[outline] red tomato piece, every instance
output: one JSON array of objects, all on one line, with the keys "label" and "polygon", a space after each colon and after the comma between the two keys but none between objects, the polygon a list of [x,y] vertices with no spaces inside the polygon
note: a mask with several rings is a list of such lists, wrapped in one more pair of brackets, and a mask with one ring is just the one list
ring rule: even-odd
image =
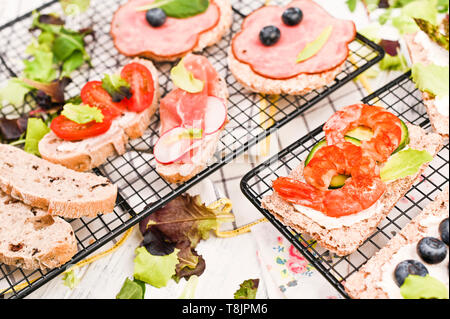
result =
[{"label": "red tomato piece", "polygon": [[85,139],[103,134],[108,131],[112,124],[112,119],[110,115],[104,114],[103,122],[99,123],[92,121],[88,123],[84,124],[79,124],[69,119],[62,115],[58,116],[51,122],[50,127],[51,129],[59,138],[70,141],[76,141]]},{"label": "red tomato piece", "polygon": [[122,69],[121,73],[121,77],[129,83],[131,87],[132,97],[129,99],[124,99],[123,101],[126,105],[129,111],[137,112],[141,112],[151,106],[153,102],[155,88],[154,87],[154,81],[151,72],[143,65],[139,63],[134,62],[127,65]]},{"label": "red tomato piece", "polygon": [[126,109],[126,105],[123,101],[118,103],[112,101],[112,99],[108,92],[102,87],[102,82],[98,81],[89,81],[82,89],[80,95],[82,102],[92,107],[96,107],[100,109],[104,115],[108,115],[113,118],[120,116]]}]

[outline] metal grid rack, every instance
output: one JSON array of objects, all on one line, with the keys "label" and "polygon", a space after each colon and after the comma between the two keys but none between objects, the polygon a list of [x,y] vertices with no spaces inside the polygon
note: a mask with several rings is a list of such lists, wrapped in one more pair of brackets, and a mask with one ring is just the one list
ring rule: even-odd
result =
[{"label": "metal grid rack", "polygon": [[[307,235],[302,234],[284,225],[269,212],[260,206],[262,198],[272,193],[271,181],[281,176],[286,176],[305,159],[314,145],[325,137],[321,127],[319,127],[248,173],[241,181],[241,188],[244,194],[271,223],[283,234],[344,297],[349,298],[343,287],[342,282],[354,273],[392,238],[399,231],[427,205],[449,183],[449,148],[448,144],[441,150],[424,173],[421,180],[400,200],[383,222],[379,225],[374,233],[353,253],[344,257],[340,257],[321,247]],[[422,99],[421,92],[416,89],[414,84],[410,79],[410,72],[408,72],[364,99],[362,103],[383,105],[406,122],[431,130],[431,126]]]},{"label": "metal grid rack", "polygon": [[[83,218],[70,221],[74,229],[78,243],[79,251],[69,264],[73,264],[85,258],[90,254],[136,224],[146,216],[156,210],[229,162],[309,108],[359,75],[383,58],[384,52],[380,47],[358,34],[356,38],[350,45],[350,57],[334,82],[327,86],[303,96],[279,96],[275,102],[272,98],[245,91],[228,70],[227,63],[227,53],[233,35],[240,30],[241,23],[246,15],[264,4],[264,0],[233,0],[234,21],[231,31],[217,44],[206,49],[203,54],[207,56],[227,83],[230,92],[229,105],[229,122],[226,127],[214,157],[207,168],[189,181],[181,185],[169,184],[156,173],[153,163],[152,147],[158,136],[159,119],[157,115],[142,138],[129,142],[126,155],[110,158],[106,164],[93,171],[109,178],[119,189],[117,205],[113,213],[95,218]],[[87,46],[94,68],[84,67],[72,75],[73,82],[67,88],[68,97],[78,95],[82,86],[88,81],[100,79],[104,73],[111,73],[129,60],[117,52],[109,34],[109,23],[115,10],[127,0],[93,0],[88,11],[79,16],[67,17],[67,27],[76,29],[93,25],[95,32],[95,40]],[[0,37],[2,44],[0,59],[0,84],[11,77],[21,75],[22,60],[26,58],[25,49],[31,40],[29,29],[32,20],[31,12],[0,27]],[[38,270],[29,272],[0,263],[0,298],[22,298],[63,272],[67,266],[49,271]],[[169,72],[173,64],[167,63],[157,63],[157,67],[160,72],[160,83],[164,96],[171,88]],[[27,111],[29,106],[25,105],[19,109],[12,106],[5,106],[0,111],[2,116],[13,117]],[[37,9],[41,13],[55,12],[62,14],[58,0],[54,0]],[[21,290],[13,288],[20,284],[28,285]],[[284,5],[290,1],[272,1]],[[268,106],[265,110],[260,108],[263,103]]]}]

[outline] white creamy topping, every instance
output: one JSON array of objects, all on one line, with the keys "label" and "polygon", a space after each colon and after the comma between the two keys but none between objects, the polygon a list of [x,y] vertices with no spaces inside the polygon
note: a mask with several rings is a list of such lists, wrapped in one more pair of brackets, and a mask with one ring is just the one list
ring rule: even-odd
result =
[{"label": "white creamy topping", "polygon": [[132,112],[126,112],[120,117],[114,119],[111,126],[107,132],[98,136],[93,137],[89,138],[79,141],[72,142],[70,141],[66,141],[60,145],[57,146],[57,151],[62,152],[72,152],[76,150],[81,151],[85,150],[89,150],[93,146],[97,146],[99,142],[109,138],[115,136],[125,127],[132,121],[134,120],[138,113]]},{"label": "white creamy topping", "polygon": [[[448,287],[449,287],[449,277],[448,272],[449,254],[447,253],[446,259],[440,263],[432,265],[424,262],[418,255],[416,249],[418,241],[402,247],[391,257],[389,262],[383,265],[381,269],[382,273],[382,280],[376,285],[387,293],[390,299],[403,299],[400,293],[400,289],[397,285],[395,280],[394,273],[396,267],[401,261],[412,259],[422,262],[426,267],[430,276],[436,278]],[[423,237],[434,237],[440,239],[439,226],[443,219],[436,216],[431,216],[420,223],[421,227],[425,227],[429,230],[423,234]]]},{"label": "white creamy topping", "polygon": [[449,115],[449,95],[447,95],[442,97],[436,96],[435,101],[435,105],[439,113],[444,116],[448,117]]},{"label": "white creamy topping", "polygon": [[367,209],[352,215],[344,216],[336,218],[328,216],[321,212],[305,206],[298,205],[294,205],[294,208],[299,212],[305,215],[312,220],[323,227],[327,229],[333,229],[340,228],[344,226],[350,226],[360,221],[369,219],[374,215],[381,211],[384,206],[379,199],[376,203]]},{"label": "white creamy topping", "polygon": [[437,65],[444,66],[449,66],[449,52],[434,42],[430,40],[426,33],[418,31],[413,41],[422,46],[425,50],[427,55],[427,59],[431,62]]}]

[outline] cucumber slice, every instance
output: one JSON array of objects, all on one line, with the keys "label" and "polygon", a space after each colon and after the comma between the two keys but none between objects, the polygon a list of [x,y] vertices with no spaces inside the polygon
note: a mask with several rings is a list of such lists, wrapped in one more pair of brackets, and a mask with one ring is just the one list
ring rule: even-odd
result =
[{"label": "cucumber slice", "polygon": [[373,133],[372,129],[369,128],[364,126],[360,126],[356,128],[347,132],[346,135],[347,136],[355,138],[359,140],[360,141],[367,141],[373,138]]},{"label": "cucumber slice", "polygon": [[337,189],[343,187],[346,181],[349,177],[349,176],[340,174],[333,177],[330,184],[329,189]]},{"label": "cucumber slice", "polygon": [[405,148],[410,142],[409,132],[408,128],[404,122],[400,120],[401,121],[402,137],[399,146],[393,153],[394,154]]},{"label": "cucumber slice", "polygon": [[[360,126],[346,133],[346,136],[355,138],[359,140],[360,141],[365,141],[370,140],[373,136],[373,131],[369,128],[368,127]],[[401,141],[398,147],[393,153],[394,154],[398,152],[404,148],[408,145],[410,141],[408,128],[405,123],[401,120],[400,119],[401,124],[402,136]]]}]

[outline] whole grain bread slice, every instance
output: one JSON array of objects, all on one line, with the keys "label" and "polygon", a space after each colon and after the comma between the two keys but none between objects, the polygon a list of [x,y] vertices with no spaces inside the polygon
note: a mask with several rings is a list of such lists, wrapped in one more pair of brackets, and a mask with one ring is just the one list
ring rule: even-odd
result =
[{"label": "whole grain bread slice", "polygon": [[[354,252],[376,229],[379,224],[389,213],[396,204],[408,191],[417,180],[429,164],[426,164],[422,166],[417,174],[389,183],[385,192],[379,200],[379,202],[383,207],[371,216],[355,223],[349,226],[343,226],[339,228],[326,228],[304,214],[296,210],[293,205],[284,200],[276,192],[263,198],[261,205],[271,213],[284,224],[301,233],[308,234],[321,246],[340,256],[345,256]],[[414,149],[422,150],[426,150],[433,155],[437,154],[444,144],[445,139],[441,135],[433,133],[428,133],[420,127],[407,124],[409,129],[410,138],[410,142],[409,146]],[[302,178],[304,163],[301,163],[297,168],[290,173],[290,177],[300,179]]]},{"label": "whole grain bread slice", "polygon": [[129,112],[114,120],[112,125],[108,132],[99,136],[80,141],[74,142],[62,140],[52,132],[48,133],[39,143],[39,150],[42,158],[54,163],[60,164],[71,169],[82,172],[88,171],[105,163],[110,156],[117,155],[123,155],[126,151],[126,146],[129,140],[139,138],[142,136],[150,124],[153,116],[158,107],[160,93],[159,89],[158,72],[151,61],[143,59],[135,59],[131,62],[137,62],[147,67],[153,75],[155,90],[152,106],[139,113]]},{"label": "whole grain bread slice", "polygon": [[423,233],[427,232],[426,227],[421,222],[431,216],[435,216],[443,219],[449,217],[449,190],[448,186],[444,191],[439,194],[419,215],[414,218],[395,236],[363,266],[355,273],[350,276],[343,284],[346,291],[351,298],[360,299],[386,299],[390,296],[381,288],[376,284],[382,280],[382,266],[390,261],[394,254],[403,246],[414,243],[424,237]]},{"label": "whole grain bread slice", "polygon": [[113,211],[117,195],[117,186],[113,185],[107,178],[90,173],[77,172],[57,164],[52,163],[10,145],[0,144],[0,190],[13,198],[21,201],[25,204],[48,211],[49,214],[70,218],[78,218],[83,216],[94,217],[98,214],[105,214]]},{"label": "whole grain bread slice", "polygon": [[[199,173],[207,166],[208,162],[213,156],[217,148],[221,136],[226,124],[219,131],[204,138],[200,147],[197,153],[198,158],[194,164],[189,163],[185,164],[175,163],[167,165],[156,163],[156,169],[159,175],[170,183],[181,183],[189,180]],[[229,92],[225,80],[221,77],[220,80],[219,85],[215,96],[224,100],[228,103]]]},{"label": "whole grain bread slice", "polygon": [[69,261],[77,252],[77,242],[72,228],[70,224],[61,218],[49,215],[46,211],[34,208],[14,199],[0,191],[0,262],[22,268],[28,270],[39,269],[50,269],[59,267]]},{"label": "whole grain bread slice", "polygon": [[[435,98],[430,94],[426,92],[422,92],[423,99],[426,109],[428,115],[430,119],[431,124],[436,132],[447,137],[448,139],[449,133],[449,117],[441,114],[438,110],[435,104]],[[406,34],[404,38],[413,64],[417,63],[428,64],[430,63],[427,56],[425,48],[421,44],[416,42],[415,39],[416,33],[412,34]]]}]

